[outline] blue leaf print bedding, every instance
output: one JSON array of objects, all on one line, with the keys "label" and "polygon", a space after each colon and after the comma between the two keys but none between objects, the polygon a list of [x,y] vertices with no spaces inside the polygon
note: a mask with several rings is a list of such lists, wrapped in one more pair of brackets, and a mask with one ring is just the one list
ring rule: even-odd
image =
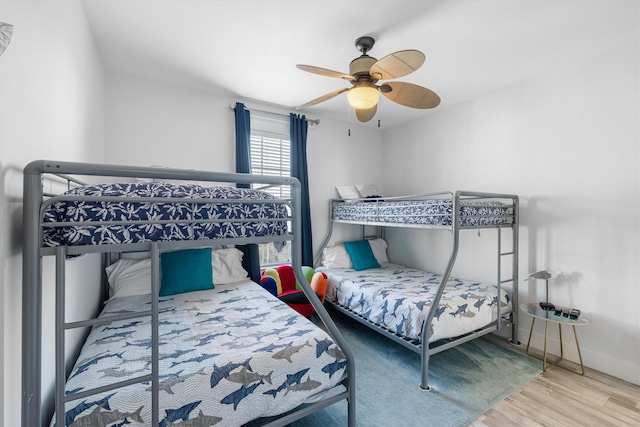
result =
[{"label": "blue leaf print bedding", "polygon": [[[452,200],[448,199],[428,199],[428,200],[362,202],[347,202],[336,204],[333,211],[333,219],[348,221],[430,225],[431,226],[450,226],[453,208]],[[459,218],[461,226],[491,226],[511,223],[512,208],[498,201],[482,200],[463,200],[460,207]]]},{"label": "blue leaf print bedding", "polygon": [[[55,202],[44,212],[44,246],[131,243],[145,241],[156,241],[271,236],[284,235],[287,231],[287,213],[285,205],[274,203],[257,203],[250,200],[271,200],[273,196],[263,191],[230,187],[206,187],[194,184],[184,185],[161,182],[143,183],[120,183],[93,185],[71,189],[63,194],[72,196],[157,197],[168,198],[213,199],[217,202],[228,200],[246,199],[247,203],[178,203],[160,202],[152,203],[73,200]],[[86,221],[123,221],[140,221],[133,224],[86,225],[74,225],[73,222]],[[216,223],[209,222],[195,223],[160,223],[152,221],[185,220],[199,220],[214,219],[223,221]],[[60,228],[46,227],[47,222],[70,222],[68,226]],[[253,218],[257,221],[240,221]],[[262,221],[268,218],[273,220]]]},{"label": "blue leaf print bedding", "polygon": [[[401,335],[414,339],[420,339],[422,324],[431,306],[442,277],[441,274],[431,273],[390,263],[383,263],[380,268],[357,271],[350,269],[336,269],[318,268],[328,274],[329,280],[326,298],[352,310],[369,320]],[[511,310],[511,297],[502,290],[498,301],[497,286],[473,281],[450,278],[447,284],[433,319],[430,342],[462,335],[482,327],[496,320],[498,303],[502,314]]]},{"label": "blue leaf print bedding", "polygon": [[[322,394],[342,380],[346,364],[344,355],[326,333],[253,282],[246,281],[224,285],[216,285],[216,289],[181,294],[160,298],[159,349],[160,374],[159,378],[160,426],[176,425],[239,426],[258,417],[278,415]],[[150,316],[93,327],[67,382],[66,393],[76,392],[151,373]],[[151,382],[145,382],[66,403],[66,426],[126,425],[131,427],[151,424]],[[149,309],[150,295],[116,298],[107,303],[101,316]]]}]

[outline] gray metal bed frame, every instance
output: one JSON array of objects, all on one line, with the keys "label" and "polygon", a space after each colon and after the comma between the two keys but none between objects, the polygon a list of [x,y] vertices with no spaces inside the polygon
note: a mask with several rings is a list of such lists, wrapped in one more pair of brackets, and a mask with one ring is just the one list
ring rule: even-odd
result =
[{"label": "gray metal bed frame", "polygon": [[[55,395],[56,422],[59,427],[64,425],[64,405],[66,401],[80,398],[143,381],[152,381],[153,427],[158,425],[159,362],[158,335],[159,251],[186,247],[257,243],[290,240],[295,276],[333,339],[340,347],[347,359],[347,377],[337,386],[344,386],[345,390],[317,402],[304,406],[265,425],[272,427],[285,425],[344,399],[348,402],[348,426],[355,426],[355,367],[353,354],[328,313],[310,286],[301,270],[300,217],[300,182],[296,179],[243,174],[222,173],[177,169],[124,166],[37,160],[24,167],[23,258],[22,381],[22,426],[46,426],[49,420],[44,420],[41,389],[42,325],[42,256],[55,256],[56,274],[56,374]],[[157,180],[178,180],[291,186],[292,200],[267,200],[287,205],[291,211],[290,217],[293,233],[283,236],[248,238],[151,242],[81,246],[42,247],[42,219],[44,207],[56,200],[71,198],[44,194],[43,179],[46,174],[79,183],[73,176],[114,177],[131,179],[146,178]],[[91,326],[102,322],[97,319],[68,323],[64,320],[65,262],[66,256],[88,253],[115,253],[128,251],[150,251],[152,260],[152,306],[150,311],[142,314],[152,317],[152,372],[148,375],[117,383],[112,386],[76,393],[68,397],[63,393],[66,380],[64,353],[66,329]],[[194,199],[156,200],[194,203]],[[123,320],[126,316],[113,316],[106,321]],[[118,201],[113,198],[105,198],[111,201]],[[137,201],[134,197],[126,201]],[[205,200],[207,204],[216,200]]]},{"label": "gray metal bed frame", "polygon": [[[451,203],[450,225],[433,225],[397,222],[341,220],[333,218],[334,206],[339,203],[345,203],[344,199],[332,199],[329,203],[329,230],[314,259],[314,265],[318,266],[322,257],[323,250],[331,240],[334,223],[340,223],[381,227],[406,227],[422,229],[443,229],[450,230],[453,241],[451,253],[436,294],[426,317],[423,322],[420,341],[407,338],[377,324],[333,301],[326,300],[332,307],[398,343],[421,355],[421,380],[420,387],[425,390],[432,390],[428,382],[429,356],[503,328],[503,317],[508,316],[512,327],[510,343],[518,345],[518,252],[519,200],[518,195],[462,191],[446,192],[379,199],[367,199],[368,205],[379,207],[387,201],[441,199]],[[472,229],[486,229],[497,228],[498,239],[497,260],[497,276],[496,283],[499,295],[503,283],[512,283],[512,309],[502,314],[498,303],[497,320],[482,328],[456,338],[421,345],[428,342],[431,323],[456,260],[459,248],[459,236],[461,231]],[[506,217],[510,224],[470,226],[461,224],[459,214],[462,201],[471,199],[502,200],[511,208],[511,213]],[[510,251],[502,252],[502,232],[504,228],[512,230],[512,246]],[[502,281],[502,257],[511,257],[512,276]]]}]

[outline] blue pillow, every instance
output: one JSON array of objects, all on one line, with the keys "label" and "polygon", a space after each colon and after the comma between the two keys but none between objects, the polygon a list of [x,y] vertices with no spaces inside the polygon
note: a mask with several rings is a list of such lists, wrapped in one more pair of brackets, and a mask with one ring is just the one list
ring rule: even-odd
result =
[{"label": "blue pillow", "polygon": [[212,277],[212,248],[205,248],[201,249],[191,249],[161,253],[161,283],[160,296],[167,296],[182,293],[210,289],[214,288]]},{"label": "blue pillow", "polygon": [[381,267],[374,255],[368,240],[361,240],[361,241],[345,242],[344,245],[353,265],[354,269],[357,271],[374,268],[379,268]]}]

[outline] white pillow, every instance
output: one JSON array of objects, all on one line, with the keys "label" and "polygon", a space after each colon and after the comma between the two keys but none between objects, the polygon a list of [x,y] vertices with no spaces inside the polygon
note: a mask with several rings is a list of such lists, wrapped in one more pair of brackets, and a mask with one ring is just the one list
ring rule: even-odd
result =
[{"label": "white pillow", "polygon": [[343,244],[335,245],[336,246],[326,247],[323,250],[323,266],[330,268],[335,268],[342,269],[353,268],[351,260]]},{"label": "white pillow", "polygon": [[[126,259],[122,258],[105,269],[110,287],[109,297],[112,299],[121,297],[150,294],[151,290],[151,259]],[[248,278],[248,274],[242,266],[243,252],[233,247],[225,249],[217,249],[212,251],[212,259],[213,281],[214,285],[237,282]]]},{"label": "white pillow", "polygon": [[151,286],[151,258],[141,259],[142,260],[128,259],[121,259],[107,267],[105,269],[110,287],[110,299],[128,296],[141,295],[150,294]]},{"label": "white pillow", "polygon": [[369,240],[370,245],[373,253],[376,259],[380,264],[384,263],[388,263],[389,261],[386,250],[387,249],[387,245],[386,241],[380,238]]},{"label": "white pillow", "polygon": [[341,199],[347,200],[352,199],[357,199],[361,198],[360,194],[354,185],[347,185],[343,186],[337,186],[335,187]]},{"label": "white pillow", "polygon": [[242,267],[243,252],[236,248],[227,248],[223,249],[216,249],[212,251],[213,285],[231,283],[241,281],[248,278],[248,272]]},{"label": "white pillow", "polygon": [[[349,256],[343,244],[333,246],[325,247],[323,250],[323,256],[322,265],[328,268],[345,269],[354,267]],[[386,240],[379,238],[374,239],[368,240],[375,258],[380,263],[388,263],[389,261],[386,251],[387,247]]]},{"label": "white pillow", "polygon": [[355,186],[360,198],[380,197],[380,193],[374,184],[369,184],[367,185],[357,185]]}]

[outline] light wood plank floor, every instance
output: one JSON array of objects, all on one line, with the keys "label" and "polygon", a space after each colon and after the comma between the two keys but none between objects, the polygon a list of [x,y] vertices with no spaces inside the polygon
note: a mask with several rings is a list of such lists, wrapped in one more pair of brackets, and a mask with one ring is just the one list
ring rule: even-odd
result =
[{"label": "light wood plank floor", "polygon": [[[541,374],[486,412],[471,424],[472,427],[537,426],[605,427],[610,426],[640,426],[640,386],[635,385],[587,368],[584,377],[566,369],[576,369],[580,366],[568,361],[562,361],[558,365]],[[523,352],[525,345],[510,348]],[[530,352],[537,357],[535,350]]]}]

